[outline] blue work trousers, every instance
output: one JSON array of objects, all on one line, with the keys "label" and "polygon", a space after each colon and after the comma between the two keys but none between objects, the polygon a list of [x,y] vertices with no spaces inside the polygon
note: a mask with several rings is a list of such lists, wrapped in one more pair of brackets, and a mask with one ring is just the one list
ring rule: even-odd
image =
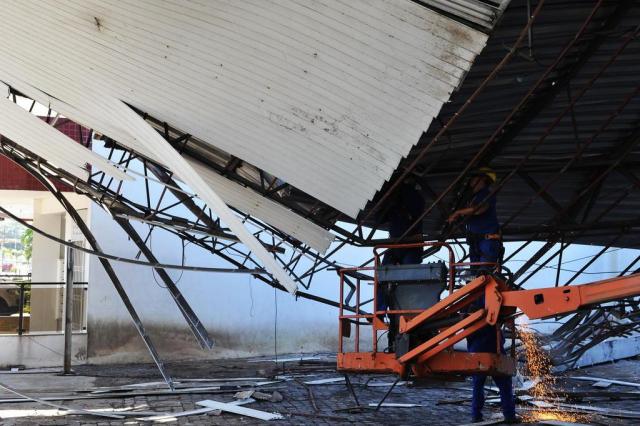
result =
[{"label": "blue work trousers", "polygon": [[[509,376],[492,376],[495,383],[499,390],[502,411],[505,418],[508,419],[512,419],[516,417],[515,408],[515,400],[512,387],[512,378]],[[488,376],[479,374],[472,376],[473,386],[473,390],[471,408],[472,406],[472,417],[475,419],[482,419],[482,411],[485,400],[484,388],[487,377]]]},{"label": "blue work trousers", "polygon": [[[479,353],[479,352],[490,353],[495,353],[498,349],[498,335],[496,326],[486,326],[471,335],[467,339],[467,344],[468,352]],[[499,390],[502,409],[505,418],[510,419],[515,417],[515,400],[512,387],[512,378],[509,376],[492,376],[495,383]],[[482,374],[477,374],[472,376],[473,381],[472,408],[472,418],[477,419],[482,418],[482,409],[485,401],[484,388],[487,376]],[[500,332],[500,352],[504,354],[504,339]]]},{"label": "blue work trousers", "polygon": [[[470,261],[474,263],[477,262],[488,262],[495,263],[500,260],[502,249],[502,244],[499,240],[487,239],[483,238],[479,237],[468,238]],[[475,266],[471,268],[479,273],[485,271],[490,271],[494,269],[493,267],[486,265],[481,266]]]},{"label": "blue work trousers", "polygon": [[[498,349],[498,334],[495,326],[485,326],[467,338],[468,351],[476,353],[482,352],[487,353],[495,353],[499,351],[504,354],[504,339],[501,334]],[[478,238],[470,242],[470,262],[498,262],[501,255],[502,246],[501,241]],[[495,383],[499,390],[503,415],[508,419],[515,418],[515,399],[512,387],[512,378],[508,376],[492,376]],[[482,374],[472,375],[473,386],[472,403],[472,418],[477,419],[482,419],[482,410],[485,400],[484,388],[487,376]],[[484,306],[484,297],[478,300],[479,308]],[[491,269],[485,266],[475,269],[479,271]]]}]

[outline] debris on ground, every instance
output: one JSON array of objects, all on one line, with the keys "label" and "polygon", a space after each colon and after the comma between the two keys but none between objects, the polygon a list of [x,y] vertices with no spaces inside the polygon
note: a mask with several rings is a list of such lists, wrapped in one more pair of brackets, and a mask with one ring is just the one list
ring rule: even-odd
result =
[{"label": "debris on ground", "polygon": [[[269,368],[272,362],[252,363],[237,360],[184,362],[169,365],[169,369],[175,371],[175,392],[171,392],[158,378],[152,365],[76,366],[77,375],[73,377],[59,377],[54,370],[32,373],[28,370],[4,375],[0,381],[28,396],[58,404],[62,402],[70,409],[87,410],[91,413],[44,407],[31,399],[5,394],[0,396],[0,416],[6,424],[44,425],[77,424],[96,426],[105,422],[111,425],[172,422],[205,425],[257,424],[268,418],[279,424],[346,424],[459,425],[469,422],[471,388],[468,381],[433,380],[417,382],[399,382],[393,385],[397,378],[390,375],[349,375],[350,390],[345,380],[332,382],[344,378],[325,366],[311,374],[303,363],[287,363],[286,372]],[[534,424],[564,425],[573,424],[635,425],[639,423],[640,391],[627,383],[636,383],[640,373],[640,359],[635,359],[578,370],[557,378],[551,388],[553,397],[535,394],[536,378],[525,374],[516,389],[519,413],[523,416],[546,409],[547,415],[539,417]],[[499,402],[493,386],[489,386],[485,414],[486,424],[498,424],[502,421]],[[607,388],[592,387],[599,380],[612,382]],[[103,419],[93,416],[93,412],[122,417]],[[558,419],[559,414],[570,414],[577,417],[572,421]],[[325,381],[324,385],[308,385],[304,382]]]}]

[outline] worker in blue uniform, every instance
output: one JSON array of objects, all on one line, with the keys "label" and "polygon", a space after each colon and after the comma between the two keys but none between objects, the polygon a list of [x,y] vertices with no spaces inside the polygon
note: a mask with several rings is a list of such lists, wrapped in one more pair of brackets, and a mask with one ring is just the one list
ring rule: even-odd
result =
[{"label": "worker in blue uniform", "polygon": [[[425,202],[420,192],[418,183],[410,178],[405,180],[395,193],[393,199],[388,203],[389,209],[383,216],[383,222],[387,222],[389,227],[389,240],[395,244],[423,242],[422,231],[422,223],[415,223],[425,210]],[[410,247],[408,248],[393,248],[385,250],[381,265],[406,265],[422,263],[423,247]],[[385,311],[390,308],[394,294],[395,284],[390,284],[378,285],[377,296],[377,311]],[[399,322],[397,315],[389,315],[389,330],[387,335],[388,343],[387,352],[395,352],[395,338],[397,334]]]},{"label": "worker in blue uniform", "polygon": [[[503,250],[498,219],[496,209],[496,195],[491,193],[491,186],[496,180],[496,174],[490,168],[481,168],[474,172],[469,183],[473,195],[468,206],[454,212],[449,218],[450,224],[461,217],[467,217],[466,226],[470,258],[471,263],[477,262],[497,264],[501,261]],[[467,343],[468,351],[476,353],[483,352],[495,353],[499,351],[504,354],[504,337],[501,330],[496,326],[488,325],[467,337]],[[515,400],[512,387],[512,378],[508,376],[492,376],[499,390],[503,414],[507,423],[515,423],[519,421],[515,411]],[[472,375],[473,384],[472,407],[472,422],[479,422],[483,421],[482,410],[485,398],[484,387],[487,376],[482,374]],[[495,265],[481,265],[475,267],[476,273],[480,274],[489,272],[495,269]],[[484,297],[480,297],[469,307],[470,311],[484,308]]]},{"label": "worker in blue uniform", "polygon": [[[470,179],[469,186],[473,194],[468,206],[452,213],[448,219],[451,224],[461,217],[467,217],[466,223],[467,239],[469,246],[470,262],[498,263],[502,254],[502,247],[499,223],[497,217],[495,194],[491,194],[490,185],[496,181],[496,174],[490,168],[479,168]],[[477,272],[486,271],[496,268],[488,265],[474,267]]]}]

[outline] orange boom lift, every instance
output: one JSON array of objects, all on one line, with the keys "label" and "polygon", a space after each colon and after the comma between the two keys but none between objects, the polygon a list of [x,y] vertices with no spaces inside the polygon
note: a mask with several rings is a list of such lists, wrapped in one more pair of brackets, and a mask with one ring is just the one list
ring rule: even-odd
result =
[{"label": "orange boom lift", "polygon": [[[346,372],[393,373],[406,377],[410,375],[421,377],[443,374],[465,375],[479,373],[491,375],[501,374],[512,375],[515,370],[515,347],[512,343],[511,354],[487,353],[472,353],[453,350],[453,345],[486,325],[505,325],[514,329],[514,317],[518,309],[531,319],[539,319],[572,312],[597,304],[640,295],[640,274],[599,281],[588,284],[528,290],[510,289],[502,278],[489,274],[480,276],[458,289],[454,289],[456,268],[473,266],[477,264],[455,262],[453,249],[447,244],[438,242],[374,247],[375,267],[348,268],[340,270],[339,350],[337,360],[338,370]],[[418,265],[380,266],[378,249],[413,247],[420,246],[441,247],[449,251],[448,267],[442,262]],[[372,302],[377,307],[378,286],[393,283],[400,300],[387,311],[361,312],[360,294],[362,282],[373,282],[373,299],[362,304]],[[389,325],[384,320],[384,316],[399,316],[399,330],[395,353],[379,351],[378,340],[382,333],[389,330]],[[345,313],[345,279],[356,288],[347,295],[349,299],[355,296],[355,313]],[[361,350],[361,327],[371,327],[373,340],[365,346],[373,348],[368,351]],[[467,313],[466,308],[484,295],[484,308]],[[355,323],[355,334],[351,352],[345,349],[345,338],[351,337],[351,325]],[[448,295],[440,300],[440,293],[448,286]]]}]

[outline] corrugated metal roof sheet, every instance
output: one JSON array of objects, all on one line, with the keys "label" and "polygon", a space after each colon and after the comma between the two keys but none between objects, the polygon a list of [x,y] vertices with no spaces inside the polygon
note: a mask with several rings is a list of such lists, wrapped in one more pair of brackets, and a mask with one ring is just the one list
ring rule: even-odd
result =
[{"label": "corrugated metal roof sheet", "polygon": [[490,1],[478,0],[418,0],[418,1],[434,8],[451,14],[465,20],[476,24],[488,29],[492,29],[498,19],[511,0],[494,0]]},{"label": "corrugated metal roof sheet", "polygon": [[[193,166],[197,168],[202,177],[219,193],[226,203],[257,218],[303,242],[321,253],[325,252],[334,238],[331,233],[284,207],[250,189],[236,183],[199,164],[195,161],[189,161]],[[94,129],[114,137],[161,164],[164,164],[164,159],[158,157],[157,152],[149,151],[126,132],[109,123],[105,123],[104,119],[93,116],[87,112],[82,112],[68,104],[46,94],[23,82],[11,78],[12,85],[23,92],[44,105],[49,105],[55,110],[93,127]],[[102,158],[87,150],[89,154],[83,161],[91,163],[95,157],[102,162],[106,163]],[[109,165],[109,171],[112,169],[119,173],[113,177],[125,176],[130,179],[129,175],[124,175],[116,169]],[[28,126],[23,124],[23,128],[28,132]],[[56,150],[58,146],[49,145]]]},{"label": "corrugated metal roof sheet", "polygon": [[[45,64],[34,62],[21,64],[20,70],[31,78],[35,86],[40,87],[53,98],[58,99],[72,111],[82,111],[82,119],[90,127],[95,128],[106,126],[106,135],[120,134],[125,135],[126,140],[134,141],[146,152],[152,152],[191,188],[252,252],[280,284],[290,292],[295,294],[297,285],[266,250],[262,244],[251,234],[215,191],[187,162],[182,156],[169,145],[155,130],[130,108],[121,101],[100,88],[96,81],[83,74],[71,77],[62,73],[57,73]],[[19,80],[11,66],[3,62],[0,77],[12,85]],[[37,118],[32,116],[39,125],[48,126]],[[30,130],[36,126],[32,123],[27,125],[26,130]],[[29,89],[29,85],[21,83],[22,87]],[[95,116],[101,118],[94,122]]]},{"label": "corrugated metal roof sheet", "polygon": [[[402,157],[406,155],[457,86],[486,41],[486,35],[410,1],[261,1],[188,3],[176,1],[63,1],[7,1],[1,6],[6,23],[0,29],[3,72],[18,72],[18,76],[39,89],[34,70],[28,70],[25,64],[46,64],[47,72],[63,75],[73,80],[82,77],[91,79],[101,90],[266,171],[347,214],[354,217],[393,172]],[[43,44],[41,40],[55,37],[56,43]],[[30,31],[21,31],[27,23]]]},{"label": "corrugated metal roof sheet", "polygon": [[0,134],[23,146],[37,155],[48,160],[52,164],[65,170],[82,179],[86,179],[88,175],[87,163],[103,171],[109,175],[122,180],[132,180],[129,176],[117,169],[102,157],[96,154],[85,147],[77,143],[67,136],[6,98],[0,95]]}]

